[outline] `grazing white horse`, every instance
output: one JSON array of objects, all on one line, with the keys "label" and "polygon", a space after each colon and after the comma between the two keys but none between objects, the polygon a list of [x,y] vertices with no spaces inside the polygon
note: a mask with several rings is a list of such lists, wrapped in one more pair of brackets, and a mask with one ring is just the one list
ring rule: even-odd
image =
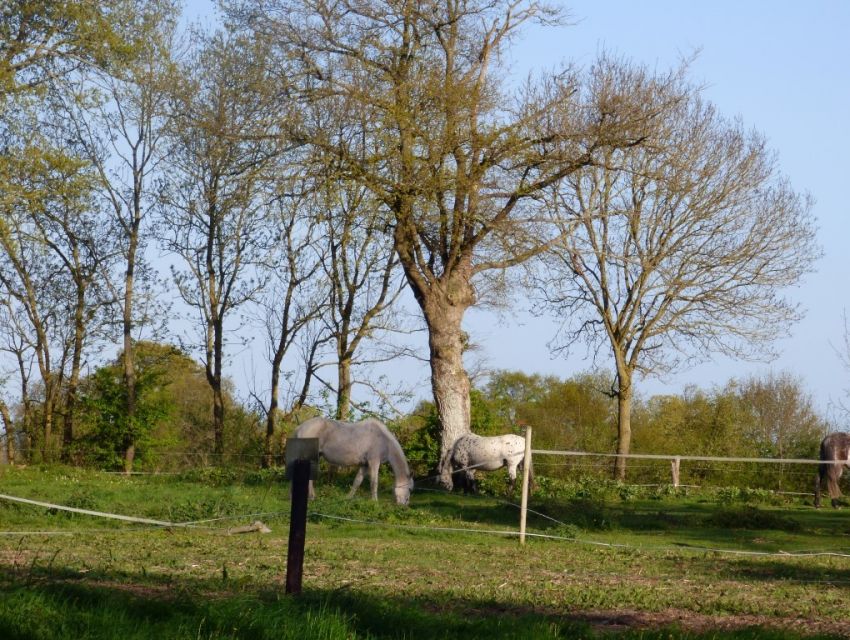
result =
[{"label": "grazing white horse", "polygon": [[[372,499],[377,500],[379,467],[384,462],[389,462],[395,477],[394,493],[397,504],[408,504],[410,493],[413,487],[413,478],[403,451],[397,440],[385,425],[378,420],[372,419],[352,423],[333,420],[322,417],[315,417],[298,426],[291,437],[298,438],[317,438],[319,442],[319,454],[332,464],[339,466],[359,466],[349,497],[353,497],[361,484],[368,470]],[[309,481],[309,498],[315,498],[313,482]]]},{"label": "grazing white horse", "polygon": [[[451,476],[461,474],[464,492],[476,492],[475,475],[476,470],[493,471],[507,466],[511,492],[514,488],[518,467],[523,464],[525,452],[525,438],[514,434],[486,437],[470,433],[457,439],[451,448],[447,451],[441,464],[441,468],[445,469],[445,463],[451,464],[451,473],[447,484],[450,491],[453,487]],[[533,472],[530,466],[529,473]]]}]

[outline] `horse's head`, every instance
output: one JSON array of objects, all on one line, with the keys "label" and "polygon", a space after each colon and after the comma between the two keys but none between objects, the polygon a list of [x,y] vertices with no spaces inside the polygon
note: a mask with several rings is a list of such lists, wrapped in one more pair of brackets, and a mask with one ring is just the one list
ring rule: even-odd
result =
[{"label": "horse's head", "polygon": [[414,485],[413,475],[410,473],[407,478],[396,484],[394,491],[397,504],[406,505],[409,503],[409,497]]}]

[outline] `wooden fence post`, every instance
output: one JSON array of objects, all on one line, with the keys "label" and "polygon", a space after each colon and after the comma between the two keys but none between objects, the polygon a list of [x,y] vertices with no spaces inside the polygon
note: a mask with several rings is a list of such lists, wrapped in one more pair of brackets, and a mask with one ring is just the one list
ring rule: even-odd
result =
[{"label": "wooden fence post", "polygon": [[531,461],[531,438],[532,428],[527,425],[525,435],[525,451],[523,461],[522,493],[521,500],[520,523],[520,544],[524,544],[525,540],[529,484]]},{"label": "wooden fence post", "polygon": [[303,565],[306,534],[306,522],[311,462],[307,460],[297,460],[292,463],[292,484],[290,529],[287,553],[286,594],[300,595],[302,588]]},{"label": "wooden fence post", "polygon": [[309,496],[309,483],[316,478],[319,453],[318,438],[291,438],[287,440],[286,453],[286,468],[287,476],[291,482],[291,506],[290,527],[287,554],[287,568],[285,594],[301,594],[306,533],[307,509]]},{"label": "wooden fence post", "polygon": [[672,481],[675,488],[679,488],[680,478],[680,458],[676,457],[671,461],[672,473]]}]

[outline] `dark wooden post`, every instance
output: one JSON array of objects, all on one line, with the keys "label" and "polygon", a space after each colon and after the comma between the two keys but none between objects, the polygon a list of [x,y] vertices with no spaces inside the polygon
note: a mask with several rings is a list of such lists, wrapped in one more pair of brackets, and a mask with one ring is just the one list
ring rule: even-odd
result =
[{"label": "dark wooden post", "polygon": [[286,448],[286,474],[291,483],[291,511],[287,561],[286,594],[300,594],[302,582],[309,486],[309,482],[316,479],[319,455],[319,441],[315,438],[288,438]]},{"label": "dark wooden post", "polygon": [[286,594],[301,594],[306,531],[306,523],[311,462],[307,460],[297,460],[292,463],[291,480],[291,513],[287,560]]}]

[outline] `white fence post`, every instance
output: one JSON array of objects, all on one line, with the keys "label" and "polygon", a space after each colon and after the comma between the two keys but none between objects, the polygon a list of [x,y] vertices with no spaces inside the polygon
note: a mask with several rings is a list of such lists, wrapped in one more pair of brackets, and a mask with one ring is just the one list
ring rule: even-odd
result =
[{"label": "white fence post", "polygon": [[671,461],[673,486],[678,489],[680,480],[680,457],[676,457]]},{"label": "white fence post", "polygon": [[532,428],[527,425],[525,433],[525,450],[523,462],[522,493],[521,499],[520,522],[520,544],[525,544],[525,538],[528,500],[530,470],[531,464],[531,438]]}]

